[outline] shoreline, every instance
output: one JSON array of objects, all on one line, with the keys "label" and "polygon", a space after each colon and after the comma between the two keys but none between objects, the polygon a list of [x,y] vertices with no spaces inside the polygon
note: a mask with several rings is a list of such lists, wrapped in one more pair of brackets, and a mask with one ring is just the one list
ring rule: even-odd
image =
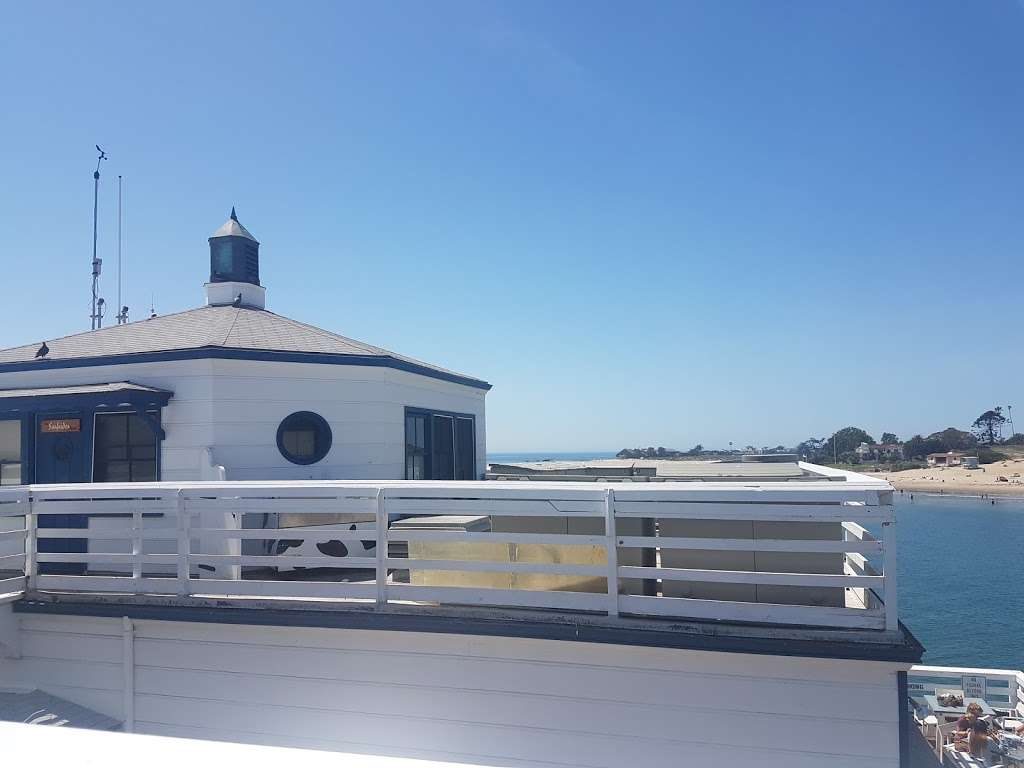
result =
[{"label": "shoreline", "polygon": [[[946,496],[960,496],[978,498],[991,498],[1024,500],[1024,459],[1016,458],[990,464],[972,471],[961,467],[934,467],[893,472],[864,473],[888,482],[900,493],[922,493]],[[997,477],[1005,477],[1005,481],[998,481]]]},{"label": "shoreline", "polygon": [[950,491],[944,486],[939,489],[920,487],[909,488],[905,487],[901,489],[894,484],[898,496],[912,496],[916,495],[930,497],[938,497],[956,499],[967,499],[988,500],[1004,502],[1015,502],[1024,503],[1024,492],[1004,493],[988,492],[980,493],[973,489],[969,491]]}]

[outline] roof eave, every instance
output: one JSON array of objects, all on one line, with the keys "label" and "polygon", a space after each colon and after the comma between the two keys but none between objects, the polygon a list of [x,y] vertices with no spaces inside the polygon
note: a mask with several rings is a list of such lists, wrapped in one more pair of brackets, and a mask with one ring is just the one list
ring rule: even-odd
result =
[{"label": "roof eave", "polygon": [[178,349],[71,358],[51,358],[0,363],[0,373],[34,370],[48,370],[64,368],[98,367],[109,365],[196,359],[232,359],[340,365],[361,365],[371,367],[386,367],[487,391],[493,386],[485,381],[387,355],[359,355],[336,353],[252,349],[216,346],[203,346]]}]

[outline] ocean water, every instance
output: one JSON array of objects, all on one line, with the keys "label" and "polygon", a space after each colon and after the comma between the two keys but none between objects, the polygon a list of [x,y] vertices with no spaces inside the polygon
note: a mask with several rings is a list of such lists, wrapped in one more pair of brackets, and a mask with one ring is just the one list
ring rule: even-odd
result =
[{"label": "ocean water", "polygon": [[[937,665],[1024,669],[1024,500],[981,499],[940,495],[896,493],[899,595],[901,619],[926,648],[924,663]],[[614,452],[488,453],[489,462],[558,460],[582,460],[614,457]]]},{"label": "ocean water", "polygon": [[925,664],[1024,669],[1024,500],[988,500],[932,495],[896,493],[899,594],[901,619],[926,648]]},{"label": "ocean water", "polygon": [[487,461],[495,463],[522,462],[533,462],[549,460],[556,461],[585,461],[595,459],[602,459],[615,458],[616,451],[566,452],[550,452],[539,451],[535,452],[527,452],[487,453]]}]

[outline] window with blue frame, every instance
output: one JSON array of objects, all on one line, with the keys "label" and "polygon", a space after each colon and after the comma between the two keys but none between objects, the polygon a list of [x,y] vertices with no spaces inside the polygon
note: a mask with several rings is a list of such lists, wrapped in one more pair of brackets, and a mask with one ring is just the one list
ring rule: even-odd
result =
[{"label": "window with blue frame", "polygon": [[405,453],[406,465],[405,478],[413,480],[475,480],[475,418],[471,415],[407,408],[405,420],[406,449]]},{"label": "window with blue frame", "polygon": [[22,483],[22,457],[21,453],[22,441],[22,423],[20,419],[12,419],[8,420],[0,420],[0,486],[18,485]]},{"label": "window with blue frame", "polygon": [[331,429],[327,421],[321,415],[308,411],[299,411],[291,414],[284,419],[279,426],[277,434],[277,442],[280,453],[290,462],[302,465],[317,463],[326,457],[331,447],[333,438]]},{"label": "window with blue frame", "polygon": [[[139,482],[156,481],[158,477],[157,463],[158,439],[149,423],[138,414],[129,413],[96,414],[95,421],[93,468],[93,482]],[[154,412],[149,415],[154,419],[159,416]]]}]

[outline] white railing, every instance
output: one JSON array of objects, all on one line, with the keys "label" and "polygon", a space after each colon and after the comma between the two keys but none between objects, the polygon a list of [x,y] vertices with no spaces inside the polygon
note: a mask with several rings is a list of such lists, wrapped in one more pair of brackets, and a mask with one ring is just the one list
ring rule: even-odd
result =
[{"label": "white railing", "polygon": [[1024,673],[1020,670],[914,665],[908,673],[908,695],[914,699],[922,699],[926,695],[935,695],[938,690],[962,690],[966,696],[984,699],[993,708],[1013,712],[1019,717],[1024,717]]},{"label": "white railing", "polygon": [[889,486],[863,478],[864,482],[645,484],[353,481],[171,483],[28,486],[0,489],[0,547],[0,592],[16,597],[25,592],[106,592],[228,598],[259,597],[369,601],[378,604],[495,606],[695,619],[896,630],[894,519]]}]

